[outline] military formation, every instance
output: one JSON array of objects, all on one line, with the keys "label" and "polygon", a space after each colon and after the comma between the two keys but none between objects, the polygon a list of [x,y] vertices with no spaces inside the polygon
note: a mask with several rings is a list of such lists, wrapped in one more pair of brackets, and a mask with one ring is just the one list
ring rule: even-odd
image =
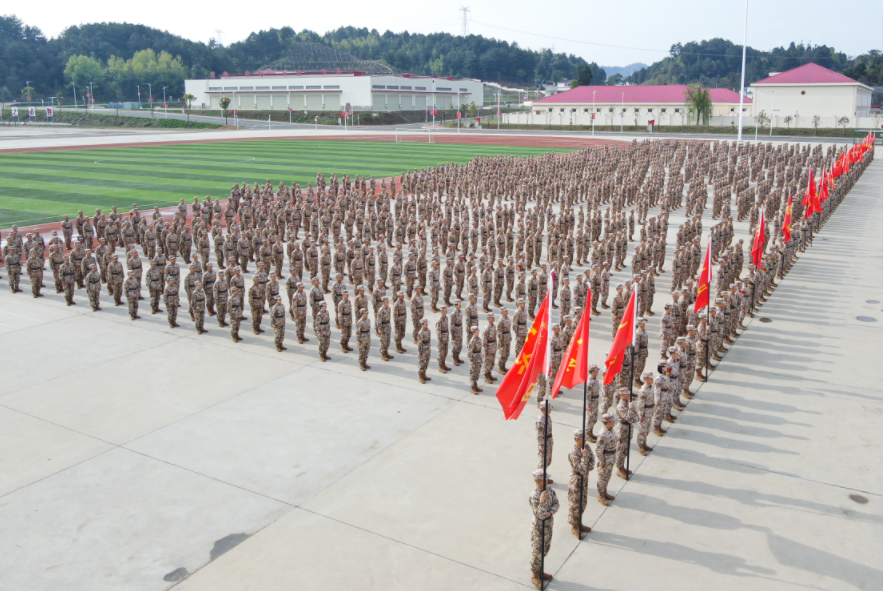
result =
[{"label": "military formation", "polygon": [[[480,381],[493,386],[521,351],[539,305],[551,291],[554,324],[550,341],[551,371],[554,377],[582,314],[610,313],[612,336],[618,329],[633,291],[638,293],[636,348],[612,381],[592,365],[587,386],[587,419],[569,451],[568,522],[579,539],[590,530],[581,522],[588,496],[590,471],[597,470],[597,501],[605,506],[615,498],[607,490],[611,476],[630,477],[626,460],[633,432],[643,456],[653,450],[646,443],[651,429],[660,436],[692,396],[691,383],[705,380],[792,265],[862,173],[873,152],[836,181],[821,211],[805,219],[801,202],[811,170],[824,170],[837,156],[836,147],[666,140],[591,147],[573,153],[530,158],[499,156],[404,173],[394,180],[317,174],[315,184],[236,184],[226,201],[196,198],[169,211],[132,209],[66,217],[48,238],[37,229],[23,237],[16,226],[2,236],[5,268],[12,293],[21,293],[20,276],[27,273],[33,298],[42,297],[47,264],[57,293],[72,307],[84,289],[91,310],[126,304],[133,322],[144,313],[163,314],[172,330],[187,316],[198,334],[208,333],[207,315],[237,343],[244,320],[258,338],[270,326],[276,351],[286,351],[288,322],[302,352],[313,346],[321,362],[329,361],[333,335],[343,355],[354,352],[361,371],[371,370],[372,358],[387,362],[415,347],[417,381],[426,385],[433,370],[445,375],[467,364],[471,393],[481,394]],[[560,505],[546,473],[553,457],[546,379],[536,389],[539,466],[530,500],[533,513],[531,574],[536,587],[549,577],[540,569],[551,540],[553,517]],[[709,235],[716,267],[711,306],[695,313],[699,274]],[[648,318],[659,314],[660,360],[648,370]],[[763,264],[752,266],[750,255],[762,215],[765,221]],[[735,240],[734,215],[751,226],[748,240]],[[657,281],[669,266],[669,295],[657,301]],[[670,213],[684,208],[685,222],[672,232]],[[791,214],[791,240],[785,241],[783,222]],[[711,225],[703,227],[711,197]],[[440,315],[431,325],[426,308]]]}]

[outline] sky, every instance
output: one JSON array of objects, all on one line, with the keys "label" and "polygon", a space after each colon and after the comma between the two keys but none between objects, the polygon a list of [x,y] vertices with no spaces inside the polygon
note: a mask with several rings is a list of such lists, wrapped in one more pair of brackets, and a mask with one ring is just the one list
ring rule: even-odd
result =
[{"label": "sky", "polygon": [[[244,39],[252,32],[273,27],[289,26],[298,31],[306,28],[320,33],[345,26],[420,33],[441,32],[460,34],[462,27],[460,6],[469,6],[469,32],[517,43],[523,47],[534,49],[554,47],[555,51],[574,54],[602,66],[623,66],[636,62],[651,63],[665,57],[673,44],[719,37],[741,44],[746,4],[744,0],[669,0],[665,2],[637,0],[627,3],[586,0],[511,0],[505,4],[488,0],[461,0],[464,4],[395,0],[367,2],[363,0],[339,0],[333,3],[266,0],[256,5],[225,0],[206,3],[186,2],[172,3],[147,9],[142,2],[78,3],[53,1],[20,3],[2,12],[15,14],[28,25],[37,26],[49,37],[56,36],[69,26],[94,22],[133,22],[157,28],[200,42],[220,36],[224,45]],[[749,0],[747,43],[753,48],[767,50],[793,41],[832,46],[852,56],[883,47],[884,6],[881,0],[859,0],[850,6],[849,15],[837,16],[837,5],[827,0],[764,0]]]}]

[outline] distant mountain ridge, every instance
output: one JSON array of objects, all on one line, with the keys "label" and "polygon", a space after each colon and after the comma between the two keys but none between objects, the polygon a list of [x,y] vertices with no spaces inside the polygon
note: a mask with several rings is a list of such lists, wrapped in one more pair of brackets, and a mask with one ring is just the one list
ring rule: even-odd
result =
[{"label": "distant mountain ridge", "polygon": [[638,70],[649,67],[647,64],[636,62],[623,67],[613,66],[602,66],[602,68],[605,72],[608,78],[612,77],[617,74],[619,74],[624,78],[626,78]]}]

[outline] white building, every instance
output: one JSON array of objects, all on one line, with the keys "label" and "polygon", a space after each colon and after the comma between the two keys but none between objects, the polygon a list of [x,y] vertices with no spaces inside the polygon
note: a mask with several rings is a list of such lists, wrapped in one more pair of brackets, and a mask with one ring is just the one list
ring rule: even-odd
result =
[{"label": "white building", "polygon": [[859,127],[872,124],[871,113],[872,88],[840,74],[813,63],[809,63],[794,69],[780,73],[773,73],[769,77],[751,84],[757,114],[765,111],[775,127],[785,127],[785,117],[791,117],[790,127],[814,127],[813,118],[819,117],[816,127],[837,127],[841,118],[848,118],[847,127]]},{"label": "white building", "polygon": [[[696,123],[696,119],[689,117],[686,95],[687,87],[683,85],[639,85],[635,86],[580,86],[533,102],[531,109],[531,123],[539,125],[592,125],[594,115],[595,127],[625,125],[623,126],[646,125],[652,120],[656,126],[686,125]],[[725,89],[709,89],[713,105],[711,115],[713,125],[723,125],[738,119],[740,98],[738,93]],[[752,99],[745,98],[743,108],[745,125],[752,113]]]},{"label": "white building", "polygon": [[225,96],[231,99],[230,109],[261,110],[341,111],[349,105],[351,110],[378,111],[449,109],[473,103],[479,108],[483,103],[483,83],[477,80],[405,75],[371,75],[358,72],[294,72],[266,71],[242,74],[225,74],[220,78],[185,80],[185,92],[195,96],[194,108],[220,110],[219,100]]}]

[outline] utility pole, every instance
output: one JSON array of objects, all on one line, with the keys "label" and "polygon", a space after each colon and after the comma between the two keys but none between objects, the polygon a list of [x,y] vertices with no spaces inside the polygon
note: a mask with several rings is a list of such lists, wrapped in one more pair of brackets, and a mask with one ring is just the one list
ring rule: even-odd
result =
[{"label": "utility pole", "polygon": [[738,136],[737,140],[742,142],[743,122],[743,115],[744,95],[746,68],[746,47],[747,37],[748,15],[749,0],[746,0],[744,23],[744,35],[742,55],[742,59],[741,82],[739,91],[740,97],[740,105]]},{"label": "utility pole", "polygon": [[465,37],[469,35],[469,28],[468,24],[469,20],[469,15],[470,11],[469,7],[461,6],[459,10],[462,14],[462,36]]},{"label": "utility pole", "polygon": [[215,35],[216,33],[215,39],[216,43],[219,47],[223,45],[222,40],[222,34],[225,32],[222,30],[217,30],[218,29],[214,30]]}]

